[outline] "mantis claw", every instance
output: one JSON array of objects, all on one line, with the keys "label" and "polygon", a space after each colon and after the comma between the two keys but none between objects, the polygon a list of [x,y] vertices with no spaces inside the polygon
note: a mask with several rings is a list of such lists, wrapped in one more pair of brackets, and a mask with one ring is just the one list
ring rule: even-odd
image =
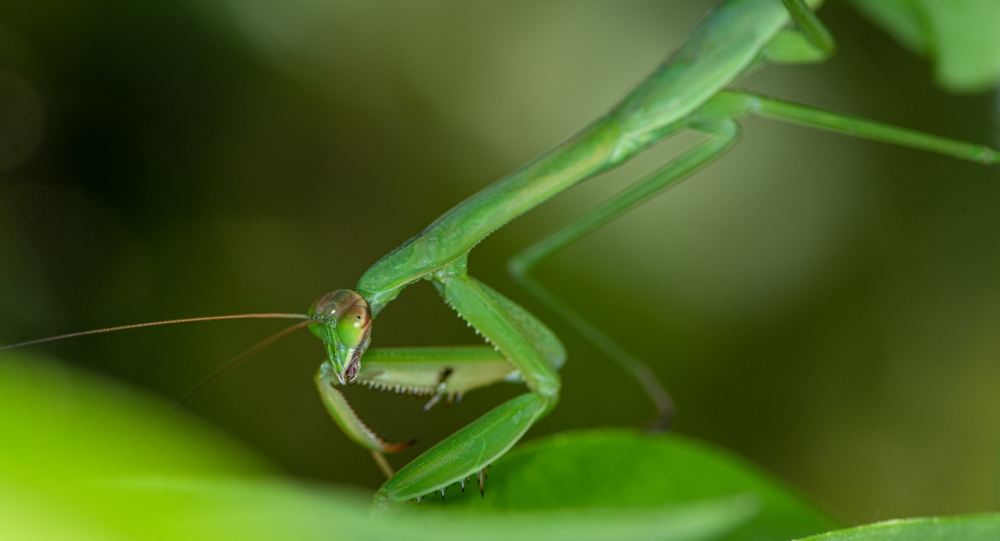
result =
[{"label": "mantis claw", "polygon": [[415,439],[402,443],[393,443],[386,440],[380,435],[371,430],[360,418],[347,401],[343,394],[335,387],[337,379],[330,365],[325,362],[316,374],[315,382],[325,405],[332,418],[351,439],[368,449],[382,453],[392,453],[404,450],[417,441]]}]

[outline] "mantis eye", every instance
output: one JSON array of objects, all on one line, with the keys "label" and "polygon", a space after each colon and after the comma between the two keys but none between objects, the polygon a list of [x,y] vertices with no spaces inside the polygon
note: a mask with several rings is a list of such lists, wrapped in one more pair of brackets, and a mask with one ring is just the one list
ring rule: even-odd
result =
[{"label": "mantis eye", "polygon": [[371,326],[371,314],[366,304],[357,303],[346,309],[339,319],[337,326],[337,333],[343,345],[352,349],[362,347],[367,341]]},{"label": "mantis eye", "polygon": [[327,349],[328,359],[336,369],[341,382],[354,380],[360,368],[360,358],[368,347],[372,323],[372,314],[366,299],[355,291],[346,288],[329,293],[318,300],[310,310],[310,315],[317,321],[309,326],[310,330],[323,341]]},{"label": "mantis eye", "polygon": [[344,298],[349,291],[347,290],[336,290],[325,295],[312,304],[308,314],[328,318],[336,318],[338,309],[341,308]]}]

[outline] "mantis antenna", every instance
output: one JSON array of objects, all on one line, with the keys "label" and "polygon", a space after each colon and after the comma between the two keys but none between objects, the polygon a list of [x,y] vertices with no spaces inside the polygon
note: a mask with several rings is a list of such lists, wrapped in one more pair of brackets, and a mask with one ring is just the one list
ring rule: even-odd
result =
[{"label": "mantis antenna", "polygon": [[232,369],[238,366],[259,352],[295,331],[314,323],[310,317],[308,320],[297,323],[282,330],[265,339],[237,355],[217,368],[181,397],[175,403],[171,409],[175,410],[181,407],[203,388],[216,379]]},{"label": "mantis antenna", "polygon": [[165,325],[185,323],[243,319],[302,319],[311,320],[311,316],[305,314],[283,313],[254,313],[252,314],[245,314],[214,316],[165,320],[159,321],[125,325],[72,333],[33,340],[0,347],[0,351],[8,350],[54,341],[96,334]]},{"label": "mantis antenna", "polygon": [[78,332],[38,339],[0,347],[0,351],[9,350],[54,341],[90,335],[157,326],[186,323],[244,319],[301,319],[305,320],[284,329],[239,354],[220,366],[179,399],[174,405],[172,409],[176,410],[208,384],[265,348],[291,333],[312,323],[314,318],[306,314],[284,313],[254,313],[177,319],[117,326],[99,329]]}]

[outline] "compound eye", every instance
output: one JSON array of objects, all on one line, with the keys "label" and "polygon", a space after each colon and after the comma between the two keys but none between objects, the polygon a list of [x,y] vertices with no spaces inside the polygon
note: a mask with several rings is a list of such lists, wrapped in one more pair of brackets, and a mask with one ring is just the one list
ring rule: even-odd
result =
[{"label": "compound eye", "polygon": [[309,314],[315,316],[328,317],[332,317],[337,307],[336,298],[339,290],[328,293],[316,301],[309,310]]},{"label": "compound eye", "polygon": [[345,289],[339,289],[326,294],[315,302],[310,309],[309,314],[328,319],[340,319],[345,312],[351,307],[357,304],[368,306],[363,297],[353,290]]},{"label": "compound eye", "polygon": [[354,349],[363,346],[366,341],[370,331],[371,323],[371,316],[370,311],[366,305],[362,304],[356,304],[346,309],[337,324],[337,333],[343,345],[349,348]]}]

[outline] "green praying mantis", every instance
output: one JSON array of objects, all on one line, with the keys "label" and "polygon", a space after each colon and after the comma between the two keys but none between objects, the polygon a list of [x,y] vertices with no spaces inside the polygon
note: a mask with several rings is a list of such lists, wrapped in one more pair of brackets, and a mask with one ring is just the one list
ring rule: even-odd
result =
[{"label": "green praying mantis", "polygon": [[[468,273],[469,252],[493,231],[564,190],[618,166],[659,141],[687,130],[705,136],[705,140],[510,260],[509,271],[516,281],[640,381],[658,410],[658,427],[668,425],[674,405],[649,368],[531,277],[530,271],[545,259],[658,194],[724,154],[740,137],[739,116],[753,115],[930,151],[988,165],[1000,164],[1000,151],[726,88],[749,73],[770,63],[798,64],[823,61],[835,51],[833,39],[814,13],[822,0],[727,0],[711,10],[675,52],[607,113],[558,146],[463,201],[369,268],[353,289],[336,290],[320,298],[306,314],[258,314],[175,320],[103,329],[79,334],[209,319],[288,317],[303,320],[275,337],[305,326],[322,341],[327,356],[314,377],[317,389],[332,418],[350,439],[369,450],[388,478],[374,496],[374,511],[381,514],[401,504],[460,484],[461,488],[475,476],[482,491],[484,470],[522,438],[528,429],[557,406],[561,386],[559,373],[567,354],[558,337],[537,317]],[[383,456],[406,448],[410,443],[389,443],[369,428],[353,410],[339,389],[349,383],[431,397],[424,408],[500,381],[523,382],[528,392],[506,401],[428,450],[394,473]],[[374,318],[407,287],[421,280],[431,281],[447,304],[489,343],[476,347],[397,348],[368,350]]]}]

